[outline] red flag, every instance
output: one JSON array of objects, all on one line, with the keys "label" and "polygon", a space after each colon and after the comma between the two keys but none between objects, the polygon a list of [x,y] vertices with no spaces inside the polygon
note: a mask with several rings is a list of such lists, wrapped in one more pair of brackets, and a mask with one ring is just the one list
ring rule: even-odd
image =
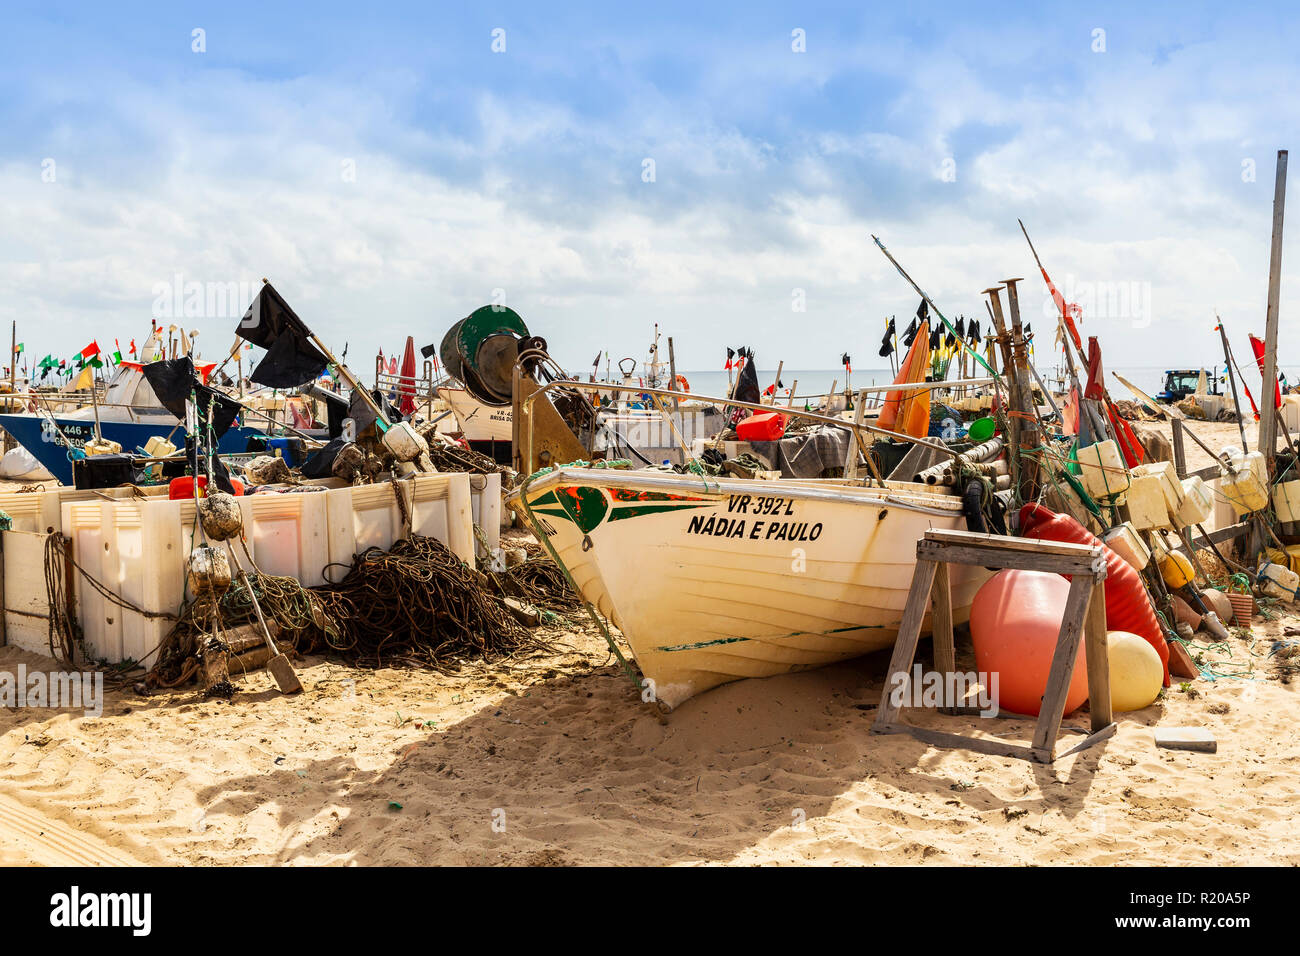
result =
[{"label": "red flag", "polygon": [[82,360],[87,360],[100,353],[100,348],[97,343],[97,341],[93,341],[81,351],[80,353]]},{"label": "red flag", "polygon": [[[1262,375],[1264,370],[1266,346],[1264,341],[1255,336],[1252,332],[1248,336],[1252,349],[1256,358],[1257,365]],[[1275,380],[1275,407],[1281,407],[1281,397],[1280,386]],[[1256,417],[1258,420],[1258,413],[1256,410]]]},{"label": "red flag", "polygon": [[137,348],[133,337],[130,341],[129,350],[129,354],[133,356],[137,355]]},{"label": "red flag", "polygon": [[1063,320],[1076,347],[1079,351],[1083,351],[1081,338],[1075,323],[1076,318],[1082,321],[1081,308],[1076,304],[1067,304],[1062,295],[1056,288],[1050,279],[1044,268],[1040,267],[1040,271],[1054,301],[1061,313]]}]

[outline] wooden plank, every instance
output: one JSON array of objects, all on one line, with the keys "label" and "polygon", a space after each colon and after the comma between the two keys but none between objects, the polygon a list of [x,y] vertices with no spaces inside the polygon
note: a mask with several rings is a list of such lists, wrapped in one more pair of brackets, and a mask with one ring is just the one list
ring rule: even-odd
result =
[{"label": "wooden plank", "polygon": [[1090,725],[1093,731],[1098,732],[1113,721],[1109,675],[1107,635],[1105,612],[1104,584],[1099,581],[1092,588],[1088,605],[1085,629],[1085,647],[1089,692]]},{"label": "wooden plank", "polygon": [[1078,575],[1072,580],[1065,607],[1060,631],[1040,710],[1039,720],[1034,735],[1032,748],[1039,751],[1052,751],[1064,713],[1066,699],[1084,629],[1084,618],[1094,585],[1093,579]]},{"label": "wooden plank", "polygon": [[1030,552],[1008,552],[991,546],[971,546],[943,545],[922,541],[917,548],[918,558],[937,561],[994,568],[1007,568],[1086,576],[1091,577],[1105,573],[1105,560],[1099,548],[1091,558],[1081,560],[1061,555],[1041,554]]},{"label": "wooden plank", "polygon": [[1054,554],[1078,557],[1092,557],[1097,550],[1097,546],[1070,543],[966,531],[933,529],[926,531],[921,540],[939,543],[959,545],[990,545],[1006,551],[1029,552],[1040,554]]},{"label": "wooden plank", "polygon": [[892,692],[895,675],[900,673],[910,681],[908,674],[914,658],[925,613],[929,605],[930,594],[936,573],[936,563],[928,560],[918,560],[888,669],[875,724],[886,724],[896,721],[900,708],[892,702]]},{"label": "wooden plank", "polygon": [[936,571],[932,589],[932,628],[935,670],[940,674],[945,676],[956,671],[956,667],[949,569],[946,563],[940,561],[936,566]]},{"label": "wooden plank", "polygon": [[1211,543],[1217,544],[1247,535],[1251,530],[1251,524],[1247,522],[1241,522],[1222,529],[1215,530],[1206,535],[1197,534],[1191,537],[1191,543],[1194,548],[1205,548]]},{"label": "wooden plank", "polygon": [[1116,722],[1112,722],[1087,736],[1083,741],[1063,752],[1055,755],[1053,759],[1061,759],[1089,748],[1113,736],[1118,731]]}]

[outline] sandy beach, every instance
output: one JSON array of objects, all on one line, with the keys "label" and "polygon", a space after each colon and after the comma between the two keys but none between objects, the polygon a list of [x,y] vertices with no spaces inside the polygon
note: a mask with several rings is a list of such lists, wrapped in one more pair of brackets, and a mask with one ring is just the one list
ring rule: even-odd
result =
[{"label": "sandy beach", "polygon": [[[1200,653],[1225,676],[1174,686],[1144,711],[1118,715],[1119,731],[1109,742],[1051,765],[930,747],[907,737],[869,735],[887,663],[883,653],[808,672],[730,684],[690,700],[662,721],[640,702],[594,628],[577,617],[541,633],[553,649],[508,662],[470,665],[454,676],[415,670],[356,670],[317,656],[298,663],[305,694],[284,698],[263,670],[241,677],[233,701],[204,701],[194,687],[144,697],[127,688],[108,692],[101,717],[32,708],[0,711],[0,863],[409,865],[430,864],[1012,864],[1175,865],[1300,864],[1300,742],[1293,730],[1297,658],[1274,645],[1300,617],[1290,612]],[[1030,724],[910,711],[909,719],[924,726],[1029,739]],[[1204,726],[1219,742],[1214,755],[1156,749],[1156,726]],[[55,669],[52,660],[4,647],[0,669]],[[1195,430],[1216,449],[1236,428],[1201,424]],[[969,637],[958,633],[959,668],[974,669]],[[1209,460],[1189,444],[1189,468]],[[1065,723],[1084,728],[1084,714]],[[928,639],[917,660],[929,661]]]}]

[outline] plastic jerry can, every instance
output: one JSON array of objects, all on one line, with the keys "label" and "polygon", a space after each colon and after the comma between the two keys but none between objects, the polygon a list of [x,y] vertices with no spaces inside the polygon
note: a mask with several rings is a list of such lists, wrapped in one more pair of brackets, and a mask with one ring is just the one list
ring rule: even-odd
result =
[{"label": "plastic jerry can", "polygon": [[1264,561],[1258,568],[1258,579],[1263,588],[1264,594],[1294,603],[1297,596],[1297,589],[1300,589],[1300,576],[1293,571],[1283,565],[1269,561]]},{"label": "plastic jerry can", "polygon": [[1200,477],[1193,476],[1183,480],[1181,484],[1184,499],[1176,515],[1178,527],[1186,527],[1206,522],[1214,511],[1214,496],[1212,491]]},{"label": "plastic jerry can", "polygon": [[1300,480],[1294,480],[1276,485],[1273,490],[1273,503],[1279,522],[1286,523],[1300,521]]},{"label": "plastic jerry can", "polygon": [[1151,557],[1151,553],[1141,536],[1131,523],[1124,522],[1103,535],[1102,541],[1129,564],[1139,571],[1145,568]]},{"label": "plastic jerry can", "polygon": [[1256,450],[1233,462],[1237,467],[1235,474],[1231,473],[1223,478],[1221,484],[1222,492],[1238,515],[1259,511],[1268,506],[1266,467],[1262,454]]},{"label": "plastic jerry can", "polygon": [[1132,470],[1133,476],[1144,475],[1149,475],[1157,477],[1161,480],[1161,490],[1165,497],[1166,508],[1171,515],[1176,515],[1182,505],[1183,489],[1173,464],[1167,461],[1161,461],[1135,466]]},{"label": "plastic jerry can", "polygon": [[1166,502],[1162,479],[1155,475],[1140,475],[1134,477],[1130,485],[1127,500],[1131,524],[1138,530],[1146,530],[1170,527],[1170,517]]},{"label": "plastic jerry can", "polygon": [[1129,489],[1130,477],[1117,445],[1113,438],[1077,449],[1077,459],[1080,465],[1082,482],[1086,491],[1094,499],[1116,497]]},{"label": "plastic jerry can", "polygon": [[744,441],[774,441],[783,437],[786,421],[786,416],[776,412],[755,414],[743,420],[736,425],[737,439]]}]

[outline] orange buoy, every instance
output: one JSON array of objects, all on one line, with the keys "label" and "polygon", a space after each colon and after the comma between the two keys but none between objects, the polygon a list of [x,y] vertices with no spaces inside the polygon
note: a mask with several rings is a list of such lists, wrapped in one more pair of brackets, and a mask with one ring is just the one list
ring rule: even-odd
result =
[{"label": "orange buoy", "polygon": [[1020,511],[1020,532],[1023,537],[1095,546],[1101,543],[1107,564],[1107,576],[1104,583],[1107,628],[1136,634],[1149,642],[1160,658],[1164,669],[1164,686],[1171,686],[1168,671],[1169,652],[1166,640],[1139,572],[1069,515],[1058,514],[1037,503],[1028,503]]},{"label": "orange buoy", "polygon": [[[997,675],[997,698],[1000,709],[1027,715],[1038,715],[1056,647],[1070,585],[1062,576],[1051,573],[1008,569],[999,572],[982,585],[972,602],[970,624],[977,668],[991,690],[993,675]],[[1088,697],[1088,689],[1085,652],[1081,641],[1066,699],[1065,714],[1078,709]]]}]

